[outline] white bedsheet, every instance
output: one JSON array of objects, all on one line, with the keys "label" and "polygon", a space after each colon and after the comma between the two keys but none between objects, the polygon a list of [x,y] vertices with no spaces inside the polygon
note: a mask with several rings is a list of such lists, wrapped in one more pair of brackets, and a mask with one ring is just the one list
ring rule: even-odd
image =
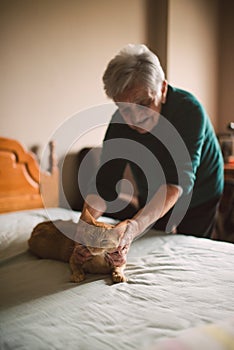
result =
[{"label": "white bedsheet", "polygon": [[[38,259],[27,251],[27,241],[34,226],[38,223],[47,219],[47,213],[43,209],[0,215],[0,284],[0,349],[46,349],[80,349],[84,350],[97,349],[107,350],[112,349],[150,349],[152,345],[157,349],[157,342],[163,338],[177,336],[181,331],[209,323],[213,323],[233,317],[234,311],[234,244],[219,242],[182,235],[168,235],[151,230],[145,236],[134,242],[130,250],[126,269],[127,283],[112,284],[109,276],[89,275],[82,284],[69,283],[70,270],[68,264],[56,261]],[[50,219],[78,220],[79,213],[59,208],[49,210]]]}]

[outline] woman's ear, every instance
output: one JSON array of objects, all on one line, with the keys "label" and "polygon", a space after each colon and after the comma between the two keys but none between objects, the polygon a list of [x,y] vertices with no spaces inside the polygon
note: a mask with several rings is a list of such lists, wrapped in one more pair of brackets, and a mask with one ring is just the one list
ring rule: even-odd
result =
[{"label": "woman's ear", "polygon": [[168,84],[166,80],[164,80],[162,84],[162,88],[161,90],[162,94],[161,103],[165,104],[166,102],[167,93],[168,89]]}]

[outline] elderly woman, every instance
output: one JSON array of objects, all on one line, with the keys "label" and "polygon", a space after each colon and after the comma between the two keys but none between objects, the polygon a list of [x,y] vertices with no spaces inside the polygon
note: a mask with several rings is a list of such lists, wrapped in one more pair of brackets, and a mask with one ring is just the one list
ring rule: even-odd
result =
[{"label": "elderly woman", "polygon": [[[128,45],[115,56],[109,63],[103,76],[104,88],[108,97],[116,103],[117,109],[113,116],[106,133],[103,146],[100,169],[95,183],[91,185],[83,208],[87,208],[96,219],[110,207],[112,211],[119,208],[110,205],[116,200],[116,185],[122,177],[126,164],[130,165],[137,187],[140,207],[133,217],[127,218],[128,225],[120,245],[119,254],[112,255],[117,264],[123,259],[122,248],[130,245],[133,239],[137,237],[153,224],[155,229],[210,238],[214,230],[216,211],[223,189],[223,160],[219,145],[209,118],[199,101],[189,92],[173,87],[168,84],[157,56],[144,45]],[[89,255],[84,247],[80,258],[85,260]]]}]

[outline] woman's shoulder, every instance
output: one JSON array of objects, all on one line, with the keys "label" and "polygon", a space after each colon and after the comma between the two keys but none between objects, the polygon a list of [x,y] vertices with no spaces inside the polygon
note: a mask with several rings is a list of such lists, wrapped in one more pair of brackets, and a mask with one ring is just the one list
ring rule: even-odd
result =
[{"label": "woman's shoulder", "polygon": [[185,106],[192,106],[202,107],[202,105],[201,103],[195,95],[191,92],[187,90],[169,85],[169,92],[168,97],[173,101],[179,103],[177,104],[182,104]]}]

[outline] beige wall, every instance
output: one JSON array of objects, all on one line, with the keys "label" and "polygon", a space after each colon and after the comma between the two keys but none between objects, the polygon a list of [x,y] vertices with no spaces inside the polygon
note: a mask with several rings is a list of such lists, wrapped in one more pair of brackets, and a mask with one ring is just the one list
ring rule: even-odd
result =
[{"label": "beige wall", "polygon": [[[128,43],[145,43],[158,54],[166,71],[169,82],[179,87],[190,90],[203,102],[210,116],[216,131],[225,131],[226,126],[234,117],[233,93],[234,89],[234,52],[233,37],[234,29],[233,12],[234,2],[226,0],[71,0],[0,0],[0,75],[1,79],[0,90],[0,135],[17,139],[28,148],[36,144],[43,148],[53,133],[59,129],[57,152],[61,164],[63,153],[74,149],[67,149],[67,145],[82,129],[86,116],[85,111],[92,109],[88,116],[98,121],[100,117],[107,124],[114,107],[104,108],[106,114],[99,109],[93,111],[92,106],[105,104],[109,102],[104,95],[101,78],[108,61],[123,46]],[[107,126],[102,126],[83,134],[76,144],[75,150],[87,146],[100,145]],[[75,196],[71,183],[77,181],[74,170],[67,176],[69,197]],[[83,118],[79,118],[66,129],[68,118],[77,114],[80,110]],[[72,163],[71,170],[75,165],[76,159],[74,156]],[[62,133],[64,129],[66,138]]]},{"label": "beige wall", "polygon": [[219,79],[218,102],[219,100],[218,108],[218,112],[219,130],[222,132],[227,132],[226,128],[229,122],[234,121],[234,104],[233,100],[234,96],[234,2],[229,0],[224,0],[220,2],[219,13],[220,13],[219,52],[219,56],[218,54],[220,64],[219,67]]},{"label": "beige wall", "polygon": [[168,44],[167,49],[168,53],[167,62],[167,66],[168,78],[171,83],[179,87],[189,90],[197,96],[199,100],[203,103],[209,114],[215,128],[218,129],[217,97],[218,91],[218,0],[169,0],[168,25]]},{"label": "beige wall", "polygon": [[[0,0],[0,28],[1,56],[0,74],[1,78],[0,95],[0,135],[18,139],[27,147],[37,144],[44,146],[51,134],[68,118],[80,110],[88,108],[94,105],[108,102],[104,94],[101,79],[106,65],[111,57],[123,46],[131,42],[145,42],[146,15],[145,0],[46,0]],[[103,133],[99,131],[88,139],[89,144],[100,143]],[[87,142],[87,134],[84,141]]]},{"label": "beige wall", "polygon": [[[44,146],[51,134],[71,116],[81,110],[108,102],[103,91],[101,78],[107,62],[122,46],[130,42],[144,42],[157,52],[167,72],[168,82],[194,92],[206,107],[217,131],[225,129],[227,122],[233,120],[234,113],[232,100],[234,79],[233,61],[233,3],[228,0],[107,0],[0,0],[0,28],[1,56],[0,74],[1,78],[0,91],[0,135],[18,139],[27,147],[37,144]],[[79,147],[101,143],[105,129],[104,127],[85,135],[79,142]],[[59,156],[63,151],[63,145],[59,145]],[[105,119],[108,123],[109,116]]]}]

